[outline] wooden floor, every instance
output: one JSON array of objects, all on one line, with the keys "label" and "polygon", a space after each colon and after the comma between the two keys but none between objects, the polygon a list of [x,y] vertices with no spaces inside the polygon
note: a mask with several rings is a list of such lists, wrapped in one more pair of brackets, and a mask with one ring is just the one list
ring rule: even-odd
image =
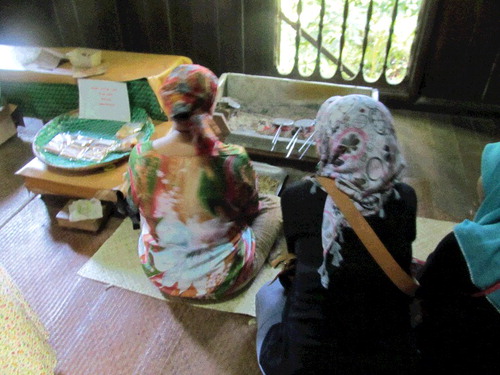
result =
[{"label": "wooden floor", "polygon": [[[51,342],[58,356],[57,375],[105,374],[115,375],[142,374],[259,374],[255,356],[255,327],[249,317],[196,308],[183,304],[172,304],[117,288],[108,288],[103,284],[77,276],[77,272],[113,232],[122,220],[113,216],[103,230],[96,235],[60,228],[54,222],[55,213],[65,204],[65,198],[33,196],[22,187],[22,180],[13,173],[32,158],[31,144],[15,137],[0,146],[0,239],[0,261],[16,282],[51,334]],[[500,141],[500,123],[494,119],[465,117],[404,111],[394,111],[397,133],[408,163],[406,179],[416,189],[419,200],[419,215],[430,218],[459,221],[471,216],[477,204],[475,190],[479,171],[481,151],[486,143]]]}]

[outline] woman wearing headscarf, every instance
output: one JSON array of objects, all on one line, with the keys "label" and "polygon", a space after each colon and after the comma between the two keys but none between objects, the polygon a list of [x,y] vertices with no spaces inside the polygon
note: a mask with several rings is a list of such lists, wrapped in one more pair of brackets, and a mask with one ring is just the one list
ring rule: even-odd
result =
[{"label": "woman wearing headscarf", "polygon": [[[263,374],[407,374],[413,371],[414,352],[410,329],[409,298],[394,285],[375,262],[346,221],[343,214],[313,176],[288,187],[282,195],[283,226],[289,252],[296,254],[296,270],[290,286],[285,288],[277,281],[262,287],[256,298],[257,326],[257,355]],[[315,142],[320,159],[316,175],[334,179],[338,188],[348,195],[395,259],[405,271],[409,273],[412,256],[412,243],[416,235],[416,196],[412,188],[398,181],[405,164],[398,145],[390,112],[379,102],[363,94],[329,98],[321,107],[317,115]]]},{"label": "woman wearing headscarf", "polygon": [[208,69],[198,65],[179,65],[165,80],[160,90],[165,110],[173,122],[173,129],[163,138],[138,144],[132,151],[129,161],[128,178],[130,185],[129,196],[139,210],[141,229],[138,252],[145,273],[166,297],[205,299],[218,299],[228,296],[240,289],[253,278],[263,264],[271,248],[272,241],[263,241],[264,237],[275,237],[280,228],[279,199],[267,197],[260,201],[256,186],[256,177],[249,157],[242,147],[222,143],[211,130],[212,112],[217,86],[217,77]]},{"label": "woman wearing headscarf", "polygon": [[500,374],[500,366],[498,356],[500,349],[500,151],[500,142],[486,145],[482,154],[481,169],[481,177],[478,184],[478,193],[482,201],[473,221],[465,220],[457,225],[438,245],[434,252],[430,254],[420,278],[421,287],[416,295],[421,299],[423,320],[418,328],[419,348],[422,353],[422,374]]}]

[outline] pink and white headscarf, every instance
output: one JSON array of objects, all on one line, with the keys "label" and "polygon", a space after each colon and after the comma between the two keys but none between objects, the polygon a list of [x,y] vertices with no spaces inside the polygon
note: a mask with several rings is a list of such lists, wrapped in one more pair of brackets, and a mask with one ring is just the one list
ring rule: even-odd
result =
[{"label": "pink and white headscarf", "polygon": [[[405,165],[394,130],[392,116],[383,104],[365,95],[333,96],[323,103],[317,114],[315,139],[317,151],[320,157],[316,174],[334,179],[338,188],[349,196],[363,216],[378,214],[384,216],[383,205],[392,194],[397,193],[394,189],[394,183],[398,180]],[[332,257],[331,264],[338,267],[342,259],[341,252],[342,228],[349,226],[342,213],[336,206],[329,195],[324,206],[322,229],[323,263],[319,269],[322,285],[327,289],[329,280],[326,264],[329,253]]]}]

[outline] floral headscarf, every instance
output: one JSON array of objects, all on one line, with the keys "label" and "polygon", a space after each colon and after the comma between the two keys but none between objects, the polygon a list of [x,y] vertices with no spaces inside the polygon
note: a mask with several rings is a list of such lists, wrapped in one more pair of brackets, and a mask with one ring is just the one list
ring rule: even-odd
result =
[{"label": "floral headscarf", "polygon": [[212,107],[216,96],[218,80],[214,73],[207,68],[199,65],[191,64],[183,64],[175,68],[172,72],[165,80],[160,90],[160,95],[163,101],[164,107],[170,118],[182,117],[183,123],[188,126],[193,139],[193,143],[196,148],[198,155],[209,155],[213,156],[217,155],[217,150],[216,145],[219,141],[208,124],[212,119]]},{"label": "floral headscarf", "polygon": [[[393,187],[405,166],[405,162],[400,152],[393,125],[392,115],[383,104],[367,96],[362,95],[333,96],[323,103],[317,114],[315,140],[320,160],[316,175],[335,179],[337,187],[349,196],[363,216],[378,214],[384,216],[383,205],[393,192],[397,194]],[[339,267],[342,257],[340,253],[342,238],[341,229],[349,226],[342,213],[336,206],[329,195],[325,203],[322,228],[323,263],[319,270],[323,286],[328,288],[329,280],[326,264],[329,253],[332,257],[332,265]]]}]

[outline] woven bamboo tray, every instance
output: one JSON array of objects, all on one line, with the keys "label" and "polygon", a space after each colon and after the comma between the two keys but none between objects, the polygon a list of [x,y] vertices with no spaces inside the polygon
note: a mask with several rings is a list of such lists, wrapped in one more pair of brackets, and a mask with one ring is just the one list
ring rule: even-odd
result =
[{"label": "woven bamboo tray", "polygon": [[[71,159],[48,152],[44,148],[57,134],[64,133],[79,133],[86,136],[111,140],[118,140],[115,136],[116,132],[123,126],[124,122],[104,120],[80,119],[78,116],[78,111],[73,111],[56,117],[45,125],[37,134],[33,143],[33,151],[36,156],[46,164],[52,167],[68,170],[78,171],[90,170],[100,168],[115,163],[129,155],[131,151],[121,152],[111,152],[105,158],[98,162],[85,160]],[[141,108],[133,108],[131,115],[131,122],[143,122],[144,125],[141,131],[143,134],[141,141],[145,141],[149,140],[154,131],[154,125],[145,110]]]}]

